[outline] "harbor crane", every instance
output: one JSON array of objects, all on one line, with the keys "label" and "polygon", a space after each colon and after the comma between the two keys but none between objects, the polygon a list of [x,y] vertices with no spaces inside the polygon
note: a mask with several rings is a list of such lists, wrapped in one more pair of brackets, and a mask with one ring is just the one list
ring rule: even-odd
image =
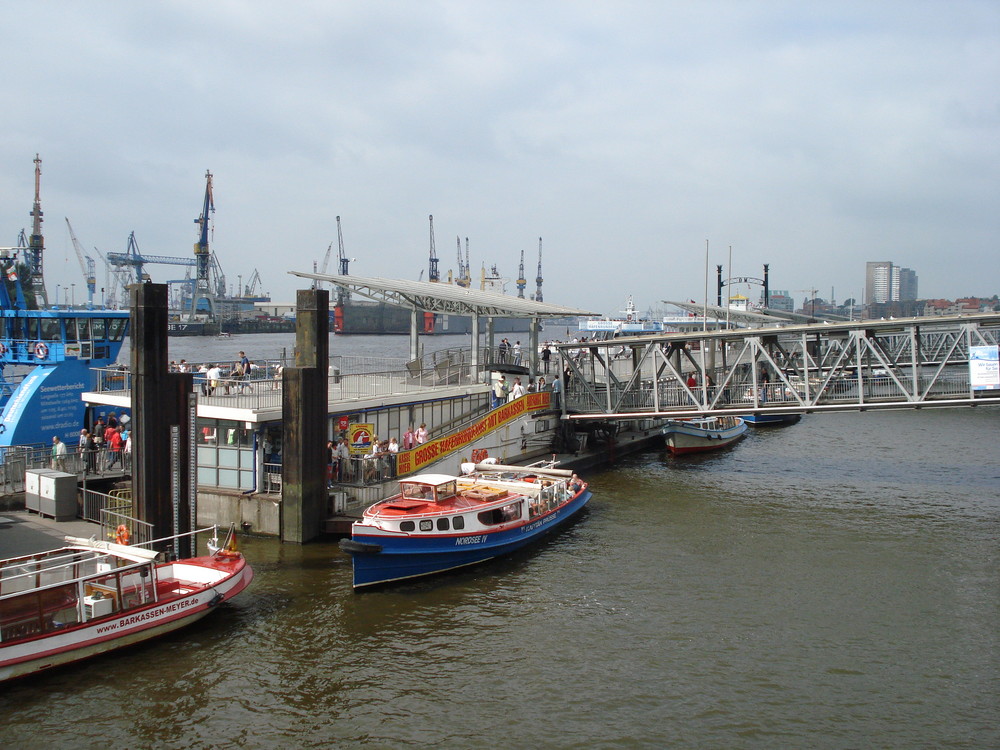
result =
[{"label": "harbor crane", "polygon": [[[206,187],[201,215],[193,221],[199,225],[199,238],[194,247],[195,263],[196,269],[195,286],[188,315],[188,321],[194,321],[199,308],[199,302],[204,299],[207,303],[211,320],[216,320],[216,301],[217,291],[213,289],[210,280],[210,274],[213,264],[213,256],[209,247],[209,237],[211,230],[211,214],[215,211],[212,181],[213,177],[210,171],[206,170]],[[225,295],[225,284],[223,276],[221,285],[219,294]]]},{"label": "harbor crane", "polygon": [[106,262],[112,270],[114,279],[109,306],[114,307],[127,304],[127,294],[125,290],[132,283],[142,283],[150,278],[145,269],[146,264],[165,264],[194,267],[197,263],[197,259],[154,255],[144,255],[139,251],[134,231],[129,234],[126,251],[122,253],[109,251],[106,255]]},{"label": "harbor crane", "polygon": [[526,285],[524,262],[524,251],[522,248],[520,256],[519,272],[516,284],[518,291],[517,297],[524,300],[524,292]]},{"label": "harbor crane", "polygon": [[[340,275],[349,275],[349,264],[355,258],[348,258],[345,251],[341,222],[341,216],[336,217],[338,241],[338,271]],[[342,286],[337,286],[337,304],[343,306],[350,300],[351,292],[349,288]]]},{"label": "harbor crane", "polygon": [[84,251],[73,230],[68,217],[64,217],[66,222],[72,243],[77,255],[87,285],[88,301],[88,309],[93,309],[93,300],[96,289],[96,265],[94,260]]},{"label": "harbor crane", "polygon": [[[458,269],[455,283],[462,288],[468,288],[472,285],[467,261],[463,261],[461,239],[458,235],[456,238],[457,246],[457,255]],[[468,238],[466,238],[466,257],[468,254]]]},{"label": "harbor crane", "polygon": [[542,275],[542,238],[539,236],[539,242],[538,261],[536,277],[536,288],[535,301],[539,302],[543,302],[542,287],[543,280]]},{"label": "harbor crane", "polygon": [[437,282],[440,280],[438,266],[439,259],[436,256],[436,252],[433,225],[433,215],[429,215],[430,231],[430,251],[428,274],[428,282]]},{"label": "harbor crane", "polygon": [[43,221],[43,213],[40,206],[40,192],[41,160],[37,152],[34,160],[35,166],[35,190],[33,207],[31,212],[32,220],[32,233],[28,239],[28,247],[25,257],[29,274],[29,285],[34,295],[36,304],[40,310],[49,306],[44,280],[43,267],[44,238],[42,234],[41,225]]}]

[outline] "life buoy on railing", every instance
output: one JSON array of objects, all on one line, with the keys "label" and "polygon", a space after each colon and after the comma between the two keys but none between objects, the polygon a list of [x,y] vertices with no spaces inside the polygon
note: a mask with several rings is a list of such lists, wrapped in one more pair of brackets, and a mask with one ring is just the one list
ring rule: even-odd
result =
[{"label": "life buoy on railing", "polygon": [[128,545],[130,540],[130,534],[126,524],[120,524],[116,530],[115,543],[122,545]]},{"label": "life buoy on railing", "polygon": [[48,356],[48,346],[42,342],[37,342],[34,348],[34,353],[37,359],[46,359]]},{"label": "life buoy on railing", "polygon": [[0,356],[1,356],[7,353],[7,347],[4,343],[0,342]]}]

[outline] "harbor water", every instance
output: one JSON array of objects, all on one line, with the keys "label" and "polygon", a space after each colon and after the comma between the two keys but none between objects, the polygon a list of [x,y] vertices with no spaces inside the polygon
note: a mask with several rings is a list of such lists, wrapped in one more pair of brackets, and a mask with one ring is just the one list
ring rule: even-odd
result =
[{"label": "harbor water", "polygon": [[[404,747],[647,748],[675,747],[1000,748],[1000,634],[998,409],[978,408],[810,415],[792,427],[756,430],[729,451],[699,457],[671,458],[661,448],[634,455],[588,477],[595,497],[578,521],[532,549],[467,571],[360,594],[351,590],[350,560],[332,541],[299,546],[258,538],[240,538],[258,577],[248,591],[194,626],[163,639],[0,688],[0,744],[4,747],[253,748]],[[260,357],[266,337],[236,337],[210,346]],[[171,356],[200,359],[191,346],[182,354],[172,341]]]}]

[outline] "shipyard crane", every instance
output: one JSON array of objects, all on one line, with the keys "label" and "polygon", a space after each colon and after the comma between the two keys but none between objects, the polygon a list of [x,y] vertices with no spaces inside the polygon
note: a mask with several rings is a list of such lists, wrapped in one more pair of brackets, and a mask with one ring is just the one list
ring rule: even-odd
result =
[{"label": "shipyard crane", "polygon": [[468,276],[468,270],[463,261],[461,242],[460,236],[456,236],[457,246],[457,258],[458,266],[457,275],[455,283],[460,287],[467,288],[470,286],[470,280]]},{"label": "shipyard crane", "polygon": [[536,288],[535,301],[539,302],[543,302],[542,287],[543,282],[542,273],[542,238],[539,236],[539,244],[538,261],[536,277]]},{"label": "shipyard crane", "polygon": [[[336,217],[338,240],[338,260],[339,266],[338,270],[340,275],[349,275],[349,263],[355,259],[346,257],[341,222],[341,216]],[[349,302],[351,296],[351,292],[349,288],[342,286],[338,286],[337,291],[337,304],[342,306]]]},{"label": "shipyard crane", "polygon": [[433,216],[429,215],[430,231],[430,243],[428,277],[428,282],[437,282],[440,280],[438,266],[439,259],[436,256],[436,252],[433,225]]},{"label": "shipyard crane", "polygon": [[[106,262],[112,270],[113,280],[110,307],[120,306],[128,301],[126,290],[131,283],[142,283],[150,278],[145,269],[146,264],[166,264],[193,267],[198,263],[197,259],[154,255],[145,255],[140,253],[134,231],[129,234],[126,251],[122,253],[109,251],[106,255]],[[123,297],[119,301],[119,294]]]},{"label": "shipyard crane", "polygon": [[519,272],[516,284],[518,291],[517,297],[524,300],[524,292],[526,285],[524,262],[524,251],[522,248],[520,256]]},{"label": "shipyard crane", "polygon": [[29,276],[29,286],[34,294],[36,306],[41,309],[49,306],[44,282],[43,267],[44,238],[42,234],[41,225],[43,221],[43,213],[40,206],[40,192],[41,160],[37,152],[34,160],[35,166],[35,190],[33,207],[30,213],[32,220],[32,233],[28,239],[27,251],[24,256]]},{"label": "shipyard crane", "polygon": [[[320,274],[326,274],[329,264],[332,252],[333,243],[331,242],[328,247],[321,265],[319,271]],[[318,288],[322,288],[324,282],[319,282]]]},{"label": "shipyard crane", "polygon": [[[203,299],[208,303],[210,317],[215,320],[215,301],[217,294],[217,290],[213,290],[210,281],[210,272],[213,266],[219,264],[209,249],[209,236],[211,229],[211,220],[210,216],[215,210],[212,182],[213,178],[212,173],[206,169],[206,186],[201,215],[193,221],[199,225],[199,240],[194,246],[195,264],[197,272],[195,286],[188,315],[188,320],[193,321],[199,308],[199,301]],[[225,285],[223,280],[221,287],[224,296]]]},{"label": "shipyard crane", "polygon": [[87,286],[88,300],[88,309],[93,309],[93,300],[96,289],[96,265],[94,259],[87,255],[84,251],[75,234],[68,218],[64,217],[67,225],[71,240],[75,250],[81,266]]}]

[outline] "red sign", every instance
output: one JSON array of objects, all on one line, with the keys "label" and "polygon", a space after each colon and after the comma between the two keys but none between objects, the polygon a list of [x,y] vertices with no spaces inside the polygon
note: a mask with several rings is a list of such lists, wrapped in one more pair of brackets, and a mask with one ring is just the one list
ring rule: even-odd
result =
[{"label": "red sign", "polygon": [[347,430],[349,426],[349,417],[345,415],[338,417],[338,429],[342,431]]}]

